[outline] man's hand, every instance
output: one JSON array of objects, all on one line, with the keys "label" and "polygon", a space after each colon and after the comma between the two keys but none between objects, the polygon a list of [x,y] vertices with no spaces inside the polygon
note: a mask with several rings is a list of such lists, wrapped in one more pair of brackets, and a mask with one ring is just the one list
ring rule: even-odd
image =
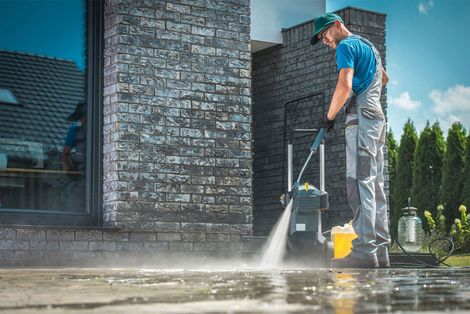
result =
[{"label": "man's hand", "polygon": [[60,157],[60,159],[62,166],[63,171],[64,171],[68,172],[72,170],[72,167],[70,163],[70,158],[71,148],[67,146],[64,146],[64,148]]},{"label": "man's hand", "polygon": [[389,79],[389,78],[386,72],[385,71],[385,70],[382,66],[382,86],[384,86],[388,83]]},{"label": "man's hand", "polygon": [[321,128],[324,128],[328,133],[334,127],[335,123],[335,119],[332,120],[328,119],[328,115],[326,113],[321,123]]}]

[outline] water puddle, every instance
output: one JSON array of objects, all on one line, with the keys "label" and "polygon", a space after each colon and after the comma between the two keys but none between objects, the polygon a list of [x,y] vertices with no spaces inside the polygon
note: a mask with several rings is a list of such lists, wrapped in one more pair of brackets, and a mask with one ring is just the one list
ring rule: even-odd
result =
[{"label": "water puddle", "polygon": [[325,269],[301,269],[264,271],[235,269],[230,271],[217,269],[176,270],[118,268],[114,269],[0,269],[0,312],[29,313],[57,312],[64,313],[257,313],[310,313],[314,312],[355,313],[420,312],[462,311],[462,313],[470,311],[470,269],[391,269],[338,271]]}]

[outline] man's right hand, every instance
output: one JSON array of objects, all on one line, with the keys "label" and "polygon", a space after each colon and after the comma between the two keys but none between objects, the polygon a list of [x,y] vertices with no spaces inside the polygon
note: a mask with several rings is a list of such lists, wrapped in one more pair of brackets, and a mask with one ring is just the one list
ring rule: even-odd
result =
[{"label": "man's right hand", "polygon": [[323,128],[327,131],[325,132],[330,132],[330,130],[334,128],[335,122],[334,118],[333,120],[328,119],[327,115],[326,113],[321,124],[321,128]]}]

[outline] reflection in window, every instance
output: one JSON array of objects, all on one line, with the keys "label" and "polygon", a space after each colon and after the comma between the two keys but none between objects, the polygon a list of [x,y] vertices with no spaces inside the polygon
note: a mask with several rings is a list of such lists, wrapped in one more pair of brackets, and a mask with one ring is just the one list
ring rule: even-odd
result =
[{"label": "reflection in window", "polygon": [[17,99],[11,91],[12,90],[0,88],[0,103],[16,105],[20,104],[19,103]]},{"label": "reflection in window", "polygon": [[84,212],[85,154],[84,148],[86,140],[84,131],[86,106],[85,99],[85,4],[83,0],[53,1],[0,0],[0,104],[0,175],[0,210],[39,211]]}]

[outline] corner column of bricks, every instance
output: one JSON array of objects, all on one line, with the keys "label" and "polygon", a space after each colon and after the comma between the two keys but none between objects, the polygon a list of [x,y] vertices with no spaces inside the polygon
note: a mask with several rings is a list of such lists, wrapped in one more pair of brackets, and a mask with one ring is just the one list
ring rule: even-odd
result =
[{"label": "corner column of bricks", "polygon": [[115,1],[107,0],[105,7],[104,145],[104,226],[129,231],[150,232],[156,239],[185,250],[231,249],[230,242],[238,243],[242,235],[251,234],[252,218],[251,96],[250,51],[250,0]]}]

